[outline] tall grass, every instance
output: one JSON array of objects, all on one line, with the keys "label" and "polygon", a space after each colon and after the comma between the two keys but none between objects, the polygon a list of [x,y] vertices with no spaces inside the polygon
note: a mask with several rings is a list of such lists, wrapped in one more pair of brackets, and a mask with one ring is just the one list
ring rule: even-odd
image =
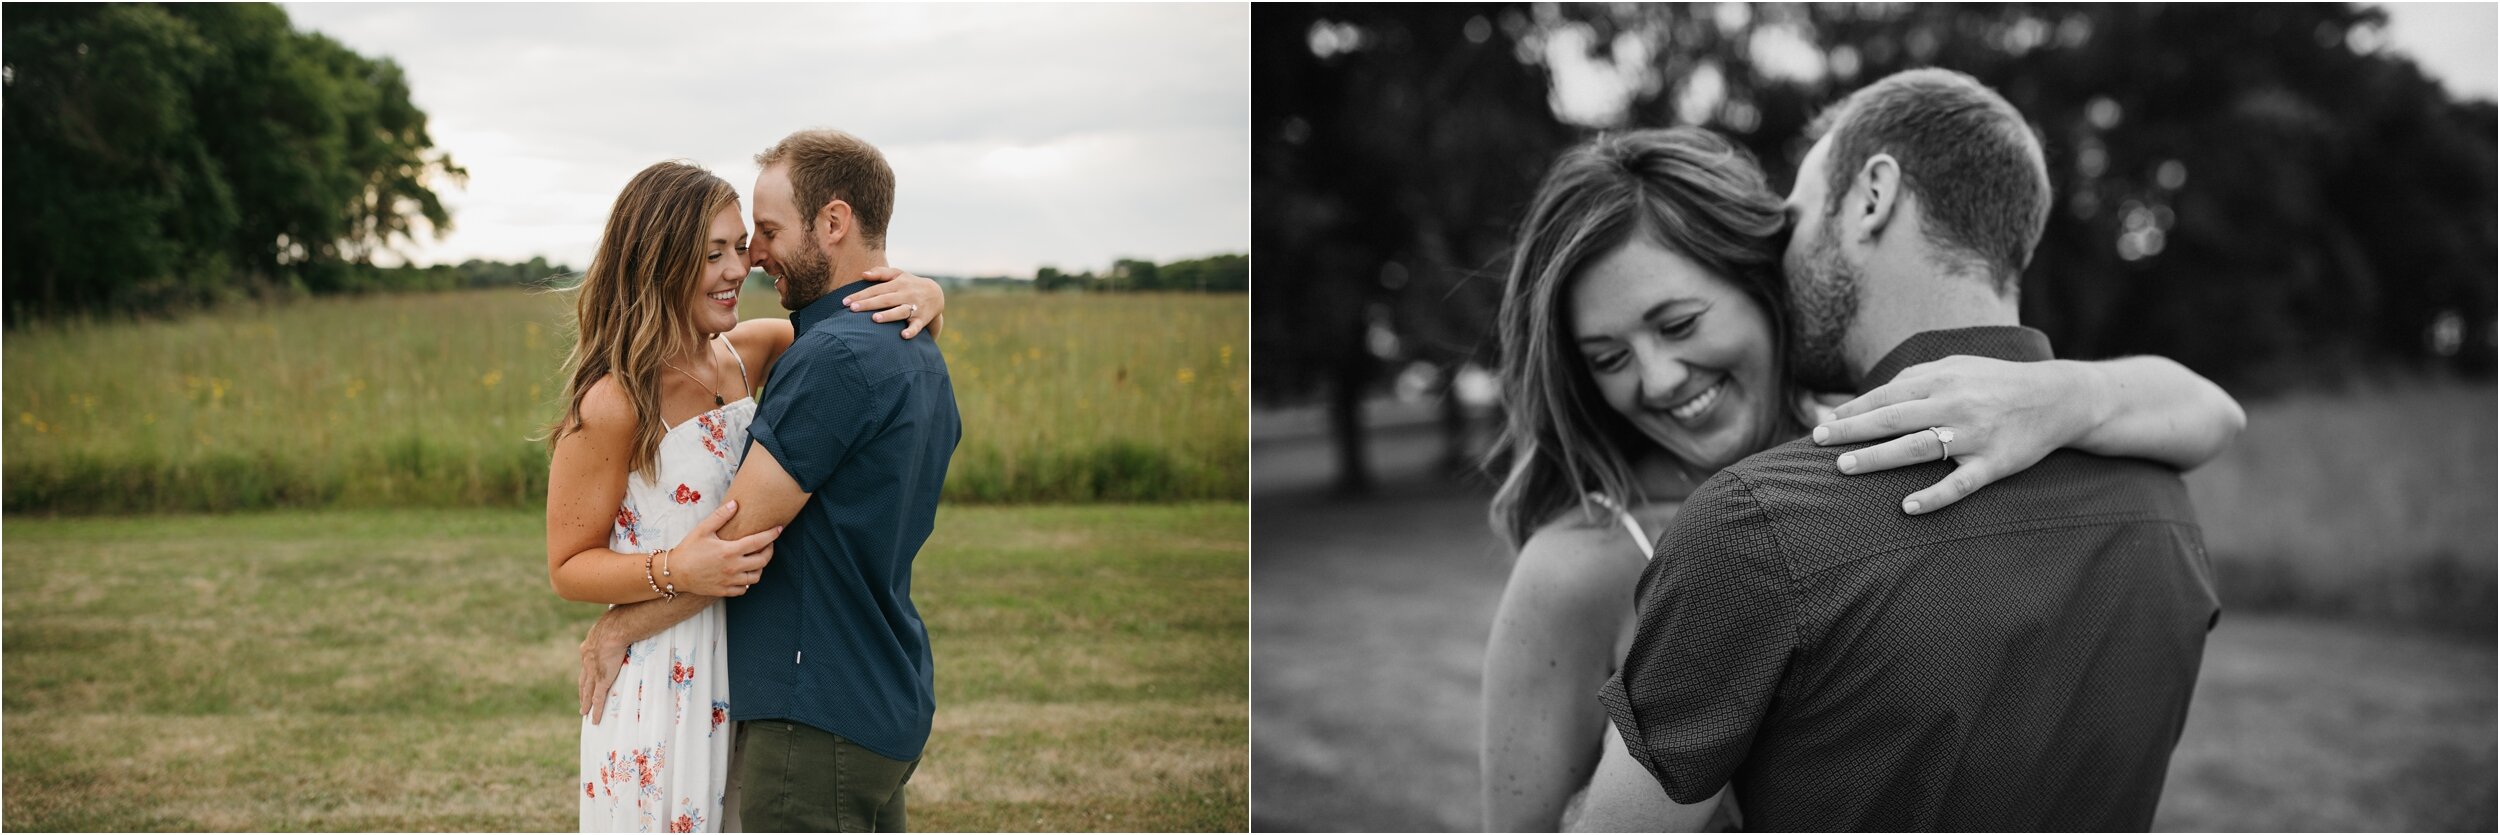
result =
[{"label": "tall grass", "polygon": [[2487,636],[2494,625],[2495,567],[2500,565],[2494,518],[2500,507],[2500,440],[2494,437],[2500,399],[2491,385],[2407,382],[2366,391],[2300,394],[2249,405],[2248,429],[2222,458],[2186,476],[2227,605],[2351,615],[2453,626]]},{"label": "tall grass", "polygon": [[[11,512],[213,511],[268,507],[531,506],[545,495],[545,447],[529,438],[557,413],[570,296],[496,290],[310,301],[282,306],[240,307],[166,323],[65,323],[28,327],[5,336],[4,507]],[[1240,296],[1158,295],[1080,297],[965,294],[950,300],[945,347],[966,431],[946,485],[948,500],[981,502],[1241,499],[1247,495],[1246,300]],[[767,288],[741,303],[747,317],[782,315]]]}]

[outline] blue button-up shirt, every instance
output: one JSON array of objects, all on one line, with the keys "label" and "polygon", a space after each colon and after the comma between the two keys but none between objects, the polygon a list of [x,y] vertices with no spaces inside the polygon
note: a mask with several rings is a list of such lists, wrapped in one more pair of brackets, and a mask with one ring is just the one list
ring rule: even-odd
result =
[{"label": "blue button-up shirt", "polygon": [[795,342],[774,365],[750,432],[810,497],[778,539],[774,558],[748,593],[727,602],[732,718],[742,721],[776,719],[801,723],[838,735],[893,760],[915,760],[926,742],[934,710],[932,659],[926,630],[910,596],[912,561],[931,532],[948,463],[962,431],[946,363],[933,337],[900,338],[901,321],[881,324],[847,309],[843,301],[871,283],[862,281],[837,289],[794,314]]}]

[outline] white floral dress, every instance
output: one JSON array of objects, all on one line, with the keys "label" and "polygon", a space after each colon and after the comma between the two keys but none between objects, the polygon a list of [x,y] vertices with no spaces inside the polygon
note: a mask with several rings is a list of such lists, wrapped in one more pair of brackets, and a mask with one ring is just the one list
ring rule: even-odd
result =
[{"label": "white floral dress", "polygon": [[[623,670],[613,686],[598,725],[583,716],[580,739],[580,826],[582,832],[720,832],[734,730],[730,725],[723,605],[717,601],[696,615],[630,647]],[[620,553],[646,553],[673,546],[721,504],[746,449],[755,403],[743,398],[670,428],[659,441],[654,474],[628,477],[628,493],[615,518],[609,548]]]}]

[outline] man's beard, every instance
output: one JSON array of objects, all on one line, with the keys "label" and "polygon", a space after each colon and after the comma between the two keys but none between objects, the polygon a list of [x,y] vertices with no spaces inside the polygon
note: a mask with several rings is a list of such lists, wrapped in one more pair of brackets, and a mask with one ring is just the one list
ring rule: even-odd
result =
[{"label": "man's beard", "polygon": [[1828,392],[1853,391],[1855,383],[1848,370],[1842,343],[1857,319],[1861,278],[1842,257],[1829,225],[1825,226],[1801,256],[1787,258],[1784,266],[1790,291],[1792,351],[1788,362],[1794,382],[1810,390]]},{"label": "man's beard", "polygon": [[794,311],[804,308],[830,291],[830,258],[824,251],[812,242],[803,242],[797,257],[782,259],[780,263],[784,274],[775,276],[785,308]]}]

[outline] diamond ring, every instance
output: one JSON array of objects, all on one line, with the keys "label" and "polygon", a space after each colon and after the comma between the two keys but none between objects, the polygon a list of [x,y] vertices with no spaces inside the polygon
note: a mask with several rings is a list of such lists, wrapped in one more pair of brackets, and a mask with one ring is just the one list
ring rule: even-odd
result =
[{"label": "diamond ring", "polygon": [[1927,431],[1934,433],[1940,443],[1940,460],[1951,460],[1949,449],[1950,445],[1956,438],[1953,429],[1942,427],[1930,427]]}]

